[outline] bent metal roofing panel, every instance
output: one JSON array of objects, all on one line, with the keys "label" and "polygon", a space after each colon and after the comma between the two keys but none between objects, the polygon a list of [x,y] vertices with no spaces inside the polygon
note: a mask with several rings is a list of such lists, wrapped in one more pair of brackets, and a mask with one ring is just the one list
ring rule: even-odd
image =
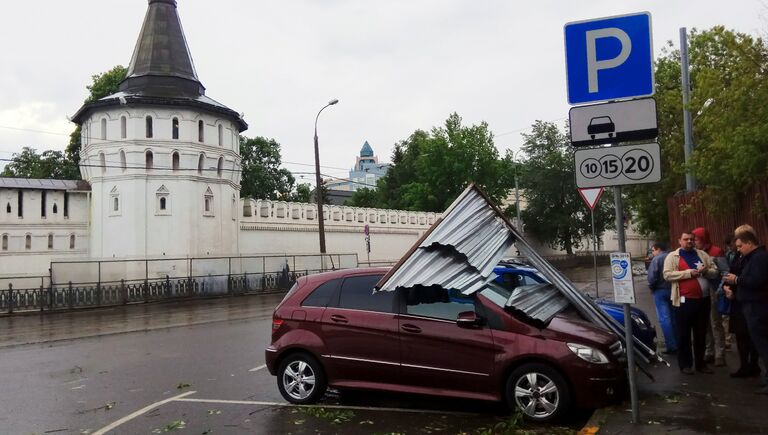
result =
[{"label": "bent metal roofing panel", "polygon": [[[540,271],[579,312],[582,316],[597,325],[613,332],[623,341],[625,336],[623,327],[600,309],[589,296],[581,292],[543,257],[539,255],[503,214],[476,185],[471,183],[422,237],[374,287],[379,291],[393,291],[398,288],[427,287],[437,285],[443,288],[458,290],[465,294],[471,294],[482,289],[496,277],[493,270],[509,248],[513,245]],[[645,363],[658,358],[654,352],[635,338],[636,352]],[[529,306],[538,306],[536,302],[529,299]],[[546,292],[542,292],[542,297],[546,297]]]}]

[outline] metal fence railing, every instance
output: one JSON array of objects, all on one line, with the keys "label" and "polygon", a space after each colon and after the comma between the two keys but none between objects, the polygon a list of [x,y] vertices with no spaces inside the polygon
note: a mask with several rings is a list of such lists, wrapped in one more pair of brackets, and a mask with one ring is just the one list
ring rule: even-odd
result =
[{"label": "metal fence railing", "polygon": [[[263,256],[142,260],[120,260],[57,262],[51,263],[51,275],[47,277],[0,277],[0,314],[35,311],[43,312],[168,300],[230,295],[256,294],[288,290],[300,277],[329,270],[357,267],[357,254],[331,254],[322,259],[319,255],[289,256]],[[186,268],[165,268],[169,265],[178,266],[186,263]],[[28,285],[33,282],[38,285]]]}]

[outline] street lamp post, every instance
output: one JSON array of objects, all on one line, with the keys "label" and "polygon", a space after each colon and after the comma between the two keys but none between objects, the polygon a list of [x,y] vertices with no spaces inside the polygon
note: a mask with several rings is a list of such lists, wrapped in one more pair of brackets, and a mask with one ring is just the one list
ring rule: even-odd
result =
[{"label": "street lamp post", "polygon": [[338,103],[338,99],[333,99],[326,104],[318,113],[315,120],[314,131],[314,150],[315,158],[316,180],[316,199],[319,228],[319,243],[322,263],[322,254],[326,254],[326,249],[324,225],[324,220],[322,190],[322,182],[320,170],[318,137],[317,132],[317,124],[320,114],[325,108]]},{"label": "street lamp post", "polygon": [[516,214],[516,224],[518,227],[517,229],[524,234],[523,227],[521,223],[521,218],[519,197],[518,174],[520,164],[517,160],[517,153],[523,150],[517,150],[513,155],[513,161],[515,165],[515,192]]}]

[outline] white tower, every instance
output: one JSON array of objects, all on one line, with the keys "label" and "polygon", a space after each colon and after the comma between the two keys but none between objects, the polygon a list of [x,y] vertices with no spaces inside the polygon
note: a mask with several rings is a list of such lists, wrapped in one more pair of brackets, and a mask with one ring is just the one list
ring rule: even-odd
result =
[{"label": "white tower", "polygon": [[172,256],[238,255],[238,236],[240,176],[239,133],[247,129],[247,125],[238,113],[204,95],[205,89],[197,77],[178,16],[175,0],[149,0],[149,6],[127,74],[117,93],[83,106],[72,119],[82,127],[81,174],[92,186],[90,254],[93,258],[138,258]]}]

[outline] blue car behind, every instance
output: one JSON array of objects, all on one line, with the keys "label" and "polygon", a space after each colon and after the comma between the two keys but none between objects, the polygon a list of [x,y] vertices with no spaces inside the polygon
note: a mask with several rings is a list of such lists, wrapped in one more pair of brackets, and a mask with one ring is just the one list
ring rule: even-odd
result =
[{"label": "blue car behind", "polygon": [[[508,288],[513,288],[518,286],[538,284],[548,282],[536,269],[526,265],[517,263],[502,263],[493,270],[498,276],[496,279],[497,283]],[[633,335],[652,350],[656,351],[656,332],[655,328],[645,313],[636,307],[631,307],[631,315],[633,323]],[[603,299],[595,299],[596,304],[605,312],[621,324],[624,325],[624,317],[623,306],[614,302]]]}]

